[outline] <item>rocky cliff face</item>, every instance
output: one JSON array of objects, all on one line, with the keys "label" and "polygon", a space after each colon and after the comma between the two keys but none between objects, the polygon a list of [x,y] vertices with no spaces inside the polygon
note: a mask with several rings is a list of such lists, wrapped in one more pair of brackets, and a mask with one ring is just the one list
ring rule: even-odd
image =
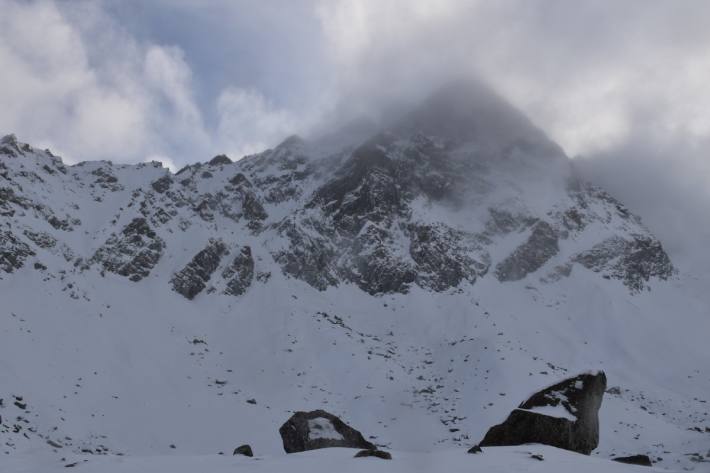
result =
[{"label": "rocky cliff face", "polygon": [[551,285],[575,271],[590,271],[625,285],[633,293],[672,276],[674,269],[662,246],[628,209],[601,190],[578,180],[562,151],[516,111],[486,90],[457,87],[442,90],[414,112],[357,146],[345,146],[335,153],[293,136],[272,150],[234,162],[223,155],[172,174],[156,163],[130,166],[95,161],[66,167],[57,157],[6,136],[0,149],[0,260],[2,273],[12,273],[30,260],[51,274],[93,272],[113,273],[138,283],[159,268],[164,284],[189,299],[216,291],[236,296],[246,292],[258,272],[267,273],[272,262],[288,277],[299,279],[319,290],[350,283],[371,294],[405,293],[414,285],[436,292],[455,290],[484,278],[496,278],[502,285],[535,278]]}]

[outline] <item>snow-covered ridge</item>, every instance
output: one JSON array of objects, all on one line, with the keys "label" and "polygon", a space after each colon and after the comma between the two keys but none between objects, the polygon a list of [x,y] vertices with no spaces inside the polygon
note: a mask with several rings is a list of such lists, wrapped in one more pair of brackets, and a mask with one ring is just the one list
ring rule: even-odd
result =
[{"label": "snow-covered ridge", "polygon": [[[495,122],[511,126],[492,134],[475,114],[475,105],[445,128],[424,109],[416,120],[405,120],[356,144],[337,146],[292,137],[274,149],[233,162],[223,155],[172,173],[157,163],[130,165],[90,162],[67,166],[57,157],[7,136],[0,143],[0,394],[0,471],[12,455],[43,452],[63,468],[60,458],[95,455],[204,455],[232,451],[237,444],[250,443],[259,455],[277,455],[283,450],[277,428],[296,410],[325,409],[351,421],[382,448],[415,452],[467,449],[507,415],[525,395],[571,373],[603,368],[614,390],[605,397],[600,413],[600,457],[646,452],[665,467],[698,467],[696,453],[706,455],[710,382],[707,301],[688,291],[659,242],[625,206],[603,191],[578,179],[562,152],[527,121],[505,108]],[[485,127],[468,133],[467,121]]]},{"label": "snow-covered ridge", "polygon": [[635,293],[648,287],[650,280],[671,278],[675,270],[661,245],[642,225],[639,219],[606,193],[577,179],[561,150],[507,106],[483,100],[485,113],[498,106],[498,121],[512,128],[494,134],[476,112],[476,102],[452,123],[439,118],[452,98],[445,94],[392,129],[383,131],[360,145],[329,154],[319,151],[319,145],[293,136],[274,149],[234,162],[222,154],[205,163],[187,166],[174,175],[157,163],[118,166],[108,162],[87,162],[68,167],[48,151],[37,151],[8,134],[0,147],[0,205],[5,228],[0,256],[5,273],[21,268],[31,254],[38,269],[49,274],[113,272],[137,282],[164,266],[173,269],[165,278],[166,287],[177,278],[202,278],[202,282],[183,281],[182,285],[201,289],[176,290],[190,299],[230,283],[217,273],[226,271],[229,249],[215,255],[207,273],[198,274],[184,266],[211,242],[229,240],[256,258],[257,265],[247,258],[243,263],[257,269],[236,293],[243,294],[259,272],[265,281],[268,273],[259,269],[258,260],[274,260],[284,274],[304,281],[319,290],[351,282],[370,294],[406,292],[414,285],[434,291],[447,291],[489,276],[505,282],[532,278],[552,283],[576,270],[589,270],[620,281]]}]

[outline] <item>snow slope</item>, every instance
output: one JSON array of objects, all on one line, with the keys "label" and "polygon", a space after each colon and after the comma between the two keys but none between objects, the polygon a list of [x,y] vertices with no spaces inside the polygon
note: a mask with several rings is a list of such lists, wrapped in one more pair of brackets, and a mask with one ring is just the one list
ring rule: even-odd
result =
[{"label": "snow slope", "polygon": [[[508,473],[512,472],[539,473],[565,473],[573,470],[580,473],[623,473],[664,471],[656,468],[646,468],[587,457],[546,446],[531,445],[523,447],[500,447],[486,449],[484,454],[469,455],[459,450],[441,450],[432,454],[405,452],[393,452],[393,459],[389,461],[370,458],[352,458],[355,450],[338,448],[326,449],[287,455],[285,454],[252,458],[224,456],[122,457],[68,458],[66,465],[76,464],[76,470],[90,473],[179,473],[208,472],[212,473],[235,472],[279,472],[284,471],[316,473],[329,473],[335,471],[346,473],[370,472],[411,473],[444,471],[454,473],[476,471]],[[21,473],[40,470],[47,473],[71,471],[46,458],[13,459],[12,472]],[[532,455],[541,456],[542,460],[535,459]]]}]

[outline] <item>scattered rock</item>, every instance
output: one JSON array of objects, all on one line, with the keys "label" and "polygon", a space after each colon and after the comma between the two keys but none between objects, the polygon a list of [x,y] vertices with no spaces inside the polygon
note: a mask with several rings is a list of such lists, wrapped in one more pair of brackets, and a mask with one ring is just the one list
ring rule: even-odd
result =
[{"label": "scattered rock", "polygon": [[49,445],[55,448],[59,448],[57,449],[63,448],[63,445],[53,440],[47,438],[46,443]]},{"label": "scattered rock", "polygon": [[253,399],[248,399],[246,402],[250,404],[255,405],[257,404],[257,401],[256,400],[252,398]]},{"label": "scattered rock", "polygon": [[282,438],[284,449],[287,453],[291,453],[330,447],[343,447],[376,450],[375,445],[367,441],[360,432],[349,426],[336,416],[323,410],[317,410],[308,412],[297,412],[286,422],[280,427],[279,432]]},{"label": "scattered rock", "polygon": [[385,460],[391,460],[392,458],[391,453],[375,449],[366,449],[360,451],[355,454],[354,458],[373,457],[379,458]]},{"label": "scattered rock", "polygon": [[535,394],[513,411],[504,422],[489,429],[480,445],[491,446],[519,445],[529,443],[540,443],[589,455],[599,444],[599,426],[598,413],[606,386],[606,376],[602,371],[592,374],[582,374],[553,385]]},{"label": "scattered rock", "polygon": [[638,454],[640,455],[635,455],[623,457],[617,457],[611,460],[622,463],[651,467],[653,464],[650,458],[646,455]]},{"label": "scattered rock", "polygon": [[245,444],[238,447],[233,451],[233,455],[243,455],[249,457],[253,457],[253,453],[252,449],[249,444]]},{"label": "scattered rock", "polygon": [[535,459],[539,461],[544,461],[544,458],[542,454],[532,454],[531,453],[530,458]]}]

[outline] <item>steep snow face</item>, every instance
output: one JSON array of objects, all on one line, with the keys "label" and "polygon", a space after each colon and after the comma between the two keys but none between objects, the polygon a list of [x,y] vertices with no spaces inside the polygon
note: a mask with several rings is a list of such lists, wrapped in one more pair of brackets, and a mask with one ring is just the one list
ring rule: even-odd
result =
[{"label": "steep snow face", "polygon": [[706,450],[710,377],[706,334],[710,332],[705,293],[676,273],[662,246],[624,206],[603,191],[578,180],[562,152],[525,119],[493,97],[478,94],[448,115],[453,94],[442,94],[396,125],[352,146],[337,147],[290,138],[276,148],[235,162],[221,157],[171,173],[156,162],[129,166],[96,161],[67,167],[57,157],[5,136],[0,145],[0,378],[1,454],[56,450],[56,458],[73,453],[198,454],[228,451],[246,441],[262,452],[281,452],[278,428],[293,411],[324,408],[357,425],[372,442],[406,451],[470,446],[533,391],[577,371],[603,367],[616,390],[605,399],[601,413],[601,455],[650,453],[667,466],[697,467],[689,454]]}]

